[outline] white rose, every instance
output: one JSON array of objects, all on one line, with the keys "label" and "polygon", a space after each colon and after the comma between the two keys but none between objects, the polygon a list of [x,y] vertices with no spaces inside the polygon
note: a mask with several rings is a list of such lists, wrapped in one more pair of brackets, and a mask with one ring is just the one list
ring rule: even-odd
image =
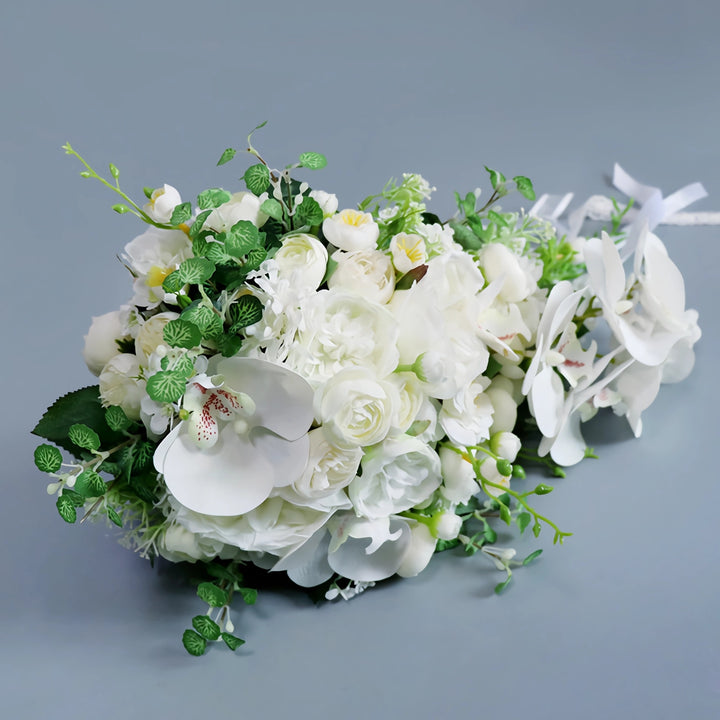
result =
[{"label": "white rose", "polygon": [[442,473],[444,481],[441,491],[442,495],[452,504],[467,503],[471,497],[480,490],[472,463],[450,448],[442,446],[439,451]]},{"label": "white rose", "polygon": [[332,444],[327,439],[324,427],[313,429],[308,435],[310,442],[309,460],[305,471],[301,477],[293,483],[293,489],[301,496],[308,498],[320,498],[328,496],[347,486],[356,475],[363,454],[360,447],[342,448]]},{"label": "white rose", "polygon": [[169,274],[178,268],[183,261],[193,256],[191,243],[186,234],[178,230],[165,230],[151,227],[125,246],[125,258],[130,268],[135,273],[133,305],[144,307],[154,307],[168,298],[174,300],[174,295],[168,295],[162,288],[162,283]]},{"label": "white rose", "polygon": [[316,416],[323,422],[326,435],[330,441],[341,447],[353,447],[373,445],[383,440],[389,432],[399,404],[398,389],[391,383],[377,379],[372,372],[364,368],[348,368],[340,372],[329,380],[317,392],[315,398]]},{"label": "white rose", "polygon": [[163,330],[167,323],[179,317],[178,313],[167,311],[169,312],[160,313],[150,318],[142,324],[135,340],[135,350],[139,363],[144,367],[148,367],[148,358],[160,345],[164,344]]},{"label": "white rose", "polygon": [[223,542],[217,541],[192,532],[178,524],[172,524],[162,533],[157,544],[158,551],[161,556],[172,562],[189,562],[193,563],[199,560],[206,561],[218,556],[225,546]]},{"label": "white rose", "polygon": [[249,192],[242,191],[232,195],[230,200],[214,209],[205,221],[206,226],[218,232],[227,232],[238,222],[242,220],[248,221],[259,228],[267,221],[268,216],[260,211],[263,200]]},{"label": "white rose", "polygon": [[321,283],[327,270],[328,254],[324,245],[314,236],[302,232],[285,237],[274,257],[281,276],[288,277],[295,286],[301,285],[303,289],[316,290]]},{"label": "white rose", "polygon": [[393,421],[393,427],[403,433],[407,431],[415,420],[425,400],[421,385],[416,375],[406,372],[392,374],[386,379],[398,388],[399,402],[396,415]]},{"label": "white rose", "polygon": [[483,377],[470,384],[464,388],[452,398],[444,401],[439,416],[440,422],[448,437],[455,443],[462,446],[471,446],[489,438],[492,421],[493,406],[490,399],[484,391],[490,381]]},{"label": "white rose", "polygon": [[379,228],[370,213],[364,213],[351,209],[346,209],[324,221],[322,226],[324,236],[331,244],[340,249],[350,252],[358,250],[365,250],[375,248],[379,235]]},{"label": "white rose", "polygon": [[392,238],[390,245],[390,250],[392,254],[392,261],[398,272],[404,274],[408,272],[412,269],[421,265],[427,260],[427,254],[424,240],[420,235],[401,233]]},{"label": "white rose", "polygon": [[121,353],[116,341],[128,334],[123,318],[123,311],[117,310],[92,318],[92,322],[85,339],[83,354],[84,359],[89,369],[94,375],[98,376],[106,364],[111,358]]},{"label": "white rose", "polygon": [[393,294],[395,283],[395,275],[391,260],[383,253],[376,250],[361,250],[352,252],[339,252],[334,254],[333,258],[338,264],[328,281],[328,287],[340,290],[354,292],[372,301],[382,304],[387,303]]},{"label": "white rose", "polygon": [[338,200],[336,195],[319,190],[314,190],[309,193],[309,196],[317,202],[323,213],[324,218],[330,217],[336,213],[338,206]]},{"label": "white rose", "polygon": [[160,188],[158,188],[153,191],[148,202],[143,209],[154,221],[161,223],[169,223],[174,209],[178,205],[182,203],[180,193],[172,186],[165,184]]},{"label": "white rose", "polygon": [[123,353],[115,356],[106,364],[99,376],[99,389],[102,402],[104,406],[116,405],[121,407],[131,420],[140,420],[141,399],[145,396],[145,381],[139,379],[140,369],[137,357],[132,354]]},{"label": "white rose", "polygon": [[411,436],[388,437],[378,445],[367,450],[362,461],[362,473],[349,484],[348,493],[357,514],[372,519],[377,519],[407,510],[428,499],[441,483],[441,466],[439,456],[428,445]]},{"label": "white rose", "polygon": [[348,367],[364,367],[370,369],[375,377],[386,377],[398,366],[398,355],[396,341],[398,330],[397,323],[385,307],[354,294],[341,293],[334,290],[322,290],[308,298],[303,308],[302,326],[289,349],[287,365],[316,386]]}]

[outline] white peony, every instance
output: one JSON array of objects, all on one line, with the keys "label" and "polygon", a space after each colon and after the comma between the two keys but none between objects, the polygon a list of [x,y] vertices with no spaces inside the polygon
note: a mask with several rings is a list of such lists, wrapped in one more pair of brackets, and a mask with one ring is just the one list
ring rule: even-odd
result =
[{"label": "white peony", "polygon": [[328,281],[329,288],[344,291],[354,292],[374,302],[381,304],[387,303],[393,294],[395,283],[395,275],[391,260],[383,253],[376,250],[359,250],[351,252],[338,252],[333,255],[333,260],[337,261],[337,266]]},{"label": "white peony", "polygon": [[362,461],[362,474],[353,479],[348,489],[349,496],[357,513],[371,519],[378,519],[407,510],[428,499],[441,483],[441,462],[436,452],[413,436],[403,435],[388,438],[378,445],[367,450]]},{"label": "white peony", "polygon": [[113,405],[120,406],[131,420],[140,420],[141,401],[146,394],[145,389],[145,381],[140,379],[140,366],[137,358],[134,354],[123,353],[115,356],[105,365],[99,377],[99,392],[103,405],[107,407]]},{"label": "white peony", "polygon": [[289,279],[293,286],[299,289],[316,290],[321,283],[327,270],[328,254],[324,245],[314,236],[304,233],[297,233],[284,238],[281,246],[274,256],[280,275]]},{"label": "white peony", "polygon": [[349,252],[360,250],[367,250],[375,248],[379,235],[379,227],[370,213],[364,213],[351,209],[346,209],[324,220],[322,228],[324,236],[331,244],[340,249]]},{"label": "white peony", "polygon": [[116,310],[97,317],[93,317],[91,325],[85,338],[85,343],[83,351],[83,356],[88,368],[97,377],[109,360],[120,353],[117,341],[128,334],[122,310]]},{"label": "white peony", "polygon": [[471,446],[489,438],[492,423],[493,407],[492,403],[485,391],[490,382],[486,377],[481,377],[463,388],[453,397],[444,401],[439,416],[440,423],[451,441],[462,446]]},{"label": "white peony", "polygon": [[497,279],[501,279],[502,285],[498,297],[505,302],[516,303],[522,301],[534,292],[537,287],[535,279],[521,256],[515,253],[503,244],[495,242],[486,244],[478,253],[478,260],[486,279],[490,283]]}]

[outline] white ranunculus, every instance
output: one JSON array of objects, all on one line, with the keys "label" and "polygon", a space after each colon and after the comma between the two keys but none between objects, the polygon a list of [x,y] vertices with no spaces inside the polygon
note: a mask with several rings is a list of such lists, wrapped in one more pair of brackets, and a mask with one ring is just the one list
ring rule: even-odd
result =
[{"label": "white ranunculus", "polygon": [[135,340],[135,350],[139,363],[144,367],[148,367],[148,358],[159,346],[164,344],[163,330],[167,323],[179,317],[178,313],[168,311],[153,316],[142,324]]},{"label": "white ranunculus", "polygon": [[440,492],[452,504],[463,504],[468,502],[470,498],[479,491],[479,487],[473,466],[464,456],[447,447],[441,447],[439,453],[443,482]]},{"label": "white ranunculus", "polygon": [[476,445],[480,442],[489,438],[493,412],[492,402],[485,392],[489,382],[488,378],[481,377],[460,390],[454,397],[443,401],[443,405],[439,417],[441,425],[452,442],[462,446]]},{"label": "white ranunculus", "polygon": [[218,232],[227,232],[237,223],[242,220],[248,221],[259,228],[263,226],[269,217],[260,211],[263,200],[250,192],[242,191],[233,194],[230,200],[214,209],[205,221],[206,226]]},{"label": "white ranunculus", "polygon": [[367,250],[375,248],[379,235],[379,227],[370,213],[364,213],[351,209],[346,209],[324,220],[322,228],[324,236],[331,244],[340,249],[349,252],[360,250]]},{"label": "white ranunculus", "polygon": [[99,392],[103,405],[107,407],[113,405],[120,406],[131,420],[140,420],[141,399],[145,396],[145,381],[139,379],[140,373],[140,367],[137,357],[133,354],[123,353],[115,356],[105,365],[99,377]]},{"label": "white ranunculus", "polygon": [[83,351],[83,356],[88,368],[97,377],[109,360],[121,352],[116,341],[127,335],[127,329],[123,320],[123,310],[116,310],[97,317],[93,317],[91,325],[85,338],[85,343]]},{"label": "white ranunculus", "polygon": [[398,366],[398,355],[396,340],[398,332],[397,322],[385,307],[354,294],[322,290],[307,298],[303,310],[302,324],[288,352],[287,364],[315,386],[334,376],[344,368],[353,367],[369,368],[376,377],[386,377]]},{"label": "white ranunculus", "polygon": [[323,213],[324,218],[328,218],[336,213],[338,206],[338,200],[336,195],[319,190],[314,190],[309,193],[309,196],[317,202]]},{"label": "white ranunculus", "polygon": [[381,304],[387,303],[393,294],[395,283],[395,275],[392,263],[389,257],[377,250],[360,250],[352,252],[338,252],[333,255],[333,259],[338,263],[336,268],[328,280],[328,286],[337,290],[354,292],[374,302]]},{"label": "white ranunculus", "polygon": [[398,388],[390,382],[379,380],[370,370],[363,368],[348,368],[338,373],[317,390],[315,397],[315,408],[316,416],[323,424],[327,438],[336,445],[348,448],[373,445],[383,440],[391,429],[399,402]]},{"label": "white ranunculus", "polygon": [[478,252],[478,259],[488,283],[503,277],[503,284],[498,296],[501,301],[515,303],[523,300],[533,293],[537,286],[536,282],[528,268],[522,266],[521,257],[504,245],[496,242],[487,244]]},{"label": "white ranunculus", "polygon": [[148,203],[144,206],[143,210],[155,221],[161,223],[169,223],[174,209],[178,205],[182,203],[180,193],[172,186],[165,184],[162,187],[155,189],[152,193]]},{"label": "white ranunculus", "polygon": [[420,382],[415,374],[406,372],[392,374],[386,379],[397,387],[399,395],[399,403],[393,425],[395,429],[402,433],[407,431],[415,420],[421,408],[426,397],[423,392]]},{"label": "white ranunculus", "polygon": [[357,514],[372,519],[378,519],[407,510],[428,499],[441,483],[441,462],[436,452],[413,436],[403,435],[387,438],[381,443],[366,451],[361,464],[363,473],[352,480],[347,490]]},{"label": "white ranunculus", "polygon": [[177,524],[170,524],[160,536],[157,545],[159,555],[172,562],[186,562],[207,561],[216,557],[221,553],[225,546],[223,542],[190,531],[181,525]]},{"label": "white ranunculus", "polygon": [[293,483],[292,488],[301,496],[307,498],[320,498],[332,495],[349,484],[356,474],[362,457],[362,451],[361,447],[341,448],[332,444],[328,441],[324,428],[320,427],[309,432],[310,448],[308,463],[302,476]]},{"label": "white ranunculus", "polygon": [[169,295],[162,289],[162,283],[169,274],[178,268],[183,261],[193,256],[191,243],[187,235],[179,230],[167,230],[150,227],[142,234],[126,245],[124,250],[126,262],[135,275],[133,304],[142,307],[154,307],[164,300],[174,300],[174,295]]},{"label": "white ranunculus", "polygon": [[276,253],[274,257],[281,276],[287,277],[296,288],[315,291],[319,286],[325,275],[327,269],[328,255],[326,248],[316,237],[305,233],[297,233],[284,238],[281,246]]},{"label": "white ranunculus", "polygon": [[390,243],[390,250],[392,254],[392,262],[399,273],[404,274],[426,262],[427,258],[427,254],[424,240],[421,236],[414,234],[399,233],[393,237]]}]

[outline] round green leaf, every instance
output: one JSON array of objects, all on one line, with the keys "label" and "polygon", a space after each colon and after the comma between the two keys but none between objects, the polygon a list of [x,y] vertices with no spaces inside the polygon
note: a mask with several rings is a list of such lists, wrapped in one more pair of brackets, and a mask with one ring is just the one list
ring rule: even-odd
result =
[{"label": "round green leaf", "polygon": [[42,444],[35,449],[34,454],[34,462],[40,471],[48,473],[54,473],[61,467],[62,461],[62,455],[56,447],[46,444]]},{"label": "round green leaf", "polygon": [[249,167],[244,174],[243,178],[249,191],[256,195],[260,195],[267,190],[270,179],[269,169],[264,165],[259,163]]},{"label": "round green leaf", "polygon": [[202,600],[212,607],[221,607],[227,604],[228,600],[228,596],[226,592],[216,585],[209,582],[203,582],[198,586],[197,593]]},{"label": "round green leaf", "polygon": [[105,411],[105,420],[111,430],[120,432],[126,429],[130,426],[131,422],[121,407],[117,406],[110,406]]},{"label": "round green leaf", "polygon": [[219,639],[221,633],[219,625],[206,615],[197,615],[192,620],[192,624],[195,629],[201,636],[207,640],[214,641]]},{"label": "round green leaf", "polygon": [[327,160],[323,154],[312,152],[305,152],[300,155],[299,160],[300,165],[309,169],[323,169],[327,164]]},{"label": "round green leaf", "polygon": [[235,257],[243,256],[261,245],[258,228],[249,221],[245,220],[240,220],[233,226],[227,234],[225,240],[225,246],[227,253]]},{"label": "round green leaf", "polygon": [[59,514],[65,521],[72,524],[76,521],[77,516],[75,504],[71,498],[63,494],[57,498],[56,505]]},{"label": "round green leaf", "polygon": [[261,212],[277,220],[281,220],[283,215],[282,205],[274,198],[267,198],[262,204],[260,208]]},{"label": "round green leaf", "polygon": [[197,633],[194,631],[189,629],[184,632],[182,639],[183,645],[188,653],[194,656],[202,656],[205,652],[207,645],[207,641]]},{"label": "round green leaf", "polygon": [[175,270],[166,276],[162,284],[162,288],[167,292],[173,294],[180,292],[185,284],[178,270]]},{"label": "round green leaf", "polygon": [[519,192],[527,199],[532,201],[536,199],[536,195],[531,181],[527,177],[521,176],[515,176],[513,179]]},{"label": "round green leaf", "polygon": [[296,208],[295,215],[295,225],[298,226],[304,225],[315,226],[322,223],[324,217],[323,212],[318,203],[311,197],[305,195],[301,204]]},{"label": "round green leaf", "polygon": [[194,348],[199,345],[202,339],[202,334],[199,328],[194,323],[178,318],[167,323],[163,329],[163,339],[172,347],[178,347],[188,349]]},{"label": "round green leaf", "polygon": [[85,469],[76,479],[74,489],[77,493],[84,497],[101,497],[105,492],[107,487],[98,473],[89,469]]},{"label": "round green leaf", "polygon": [[71,426],[68,431],[68,437],[73,444],[79,447],[92,451],[97,450],[100,446],[100,439],[96,432],[86,425],[81,423],[76,423]]},{"label": "round green leaf", "polygon": [[185,284],[201,284],[210,278],[215,270],[215,266],[209,259],[202,257],[194,257],[186,260],[181,264],[177,271],[180,280]]},{"label": "round green leaf", "polygon": [[236,333],[248,326],[257,323],[262,319],[263,311],[263,304],[258,298],[252,295],[243,295],[229,308],[229,317],[231,322],[230,333]]},{"label": "round green leaf", "polygon": [[245,643],[245,641],[229,633],[223,632],[221,636],[223,640],[229,649],[233,651]]},{"label": "round green leaf", "polygon": [[201,330],[203,337],[209,338],[213,338],[222,334],[223,328],[223,324],[221,319],[211,306],[207,304],[193,304],[183,311],[181,318],[195,324]]},{"label": "round green leaf", "polygon": [[[227,202],[231,199],[231,194],[223,189],[219,188],[210,188],[198,194],[198,205],[201,210],[211,210]],[[208,217],[209,213],[205,214],[205,219]]]},{"label": "round green leaf", "polygon": [[190,202],[186,202],[176,206],[173,210],[169,223],[176,226],[187,222],[192,217],[192,207]]},{"label": "round green leaf", "polygon": [[159,371],[148,379],[146,388],[147,392],[151,399],[161,403],[171,403],[176,401],[185,393],[186,379],[184,375],[177,371]]}]

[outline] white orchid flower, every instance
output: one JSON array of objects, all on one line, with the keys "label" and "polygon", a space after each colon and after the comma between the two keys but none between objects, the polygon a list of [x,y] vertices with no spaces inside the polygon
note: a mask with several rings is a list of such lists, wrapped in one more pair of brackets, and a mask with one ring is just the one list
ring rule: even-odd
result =
[{"label": "white orchid flower", "polygon": [[163,474],[169,491],[182,505],[198,513],[223,517],[243,514],[255,508],[269,497],[274,487],[282,487],[297,481],[306,468],[309,450],[308,430],[313,420],[313,391],[304,379],[290,370],[263,360],[233,357],[220,360],[215,368],[221,377],[199,376],[191,381],[183,405],[189,416],[170,432],[157,448],[154,457],[155,469]]}]

